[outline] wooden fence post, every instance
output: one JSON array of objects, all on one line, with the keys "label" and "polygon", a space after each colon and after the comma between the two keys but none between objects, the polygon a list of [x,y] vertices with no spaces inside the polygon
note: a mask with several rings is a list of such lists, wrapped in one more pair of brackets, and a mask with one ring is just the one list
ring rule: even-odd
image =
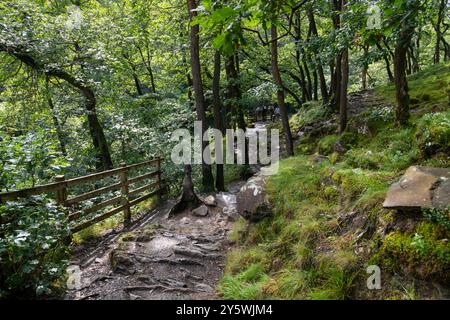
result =
[{"label": "wooden fence post", "polygon": [[[56,198],[57,204],[62,206],[66,206],[67,194],[67,189],[65,185],[63,185],[63,187],[57,190],[56,194]],[[55,182],[61,182],[65,181],[65,175],[59,175],[55,177]]]},{"label": "wooden fence post", "polygon": [[126,164],[122,162],[120,166],[124,169],[120,173],[121,191],[123,200],[122,203],[125,206],[123,211],[124,213],[124,227],[126,227],[130,225],[131,221],[131,212],[129,204],[129,187],[127,183],[127,173]]}]

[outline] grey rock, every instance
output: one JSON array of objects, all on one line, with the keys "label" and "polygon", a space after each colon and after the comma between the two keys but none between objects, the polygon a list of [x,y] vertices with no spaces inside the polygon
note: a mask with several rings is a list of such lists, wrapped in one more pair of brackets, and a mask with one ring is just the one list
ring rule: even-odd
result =
[{"label": "grey rock", "polygon": [[204,217],[208,215],[208,211],[209,211],[206,205],[204,205],[204,204],[199,207],[191,211],[194,216],[203,217]]},{"label": "grey rock", "polygon": [[257,222],[264,218],[272,214],[272,208],[267,198],[266,189],[266,183],[265,176],[261,174],[258,174],[249,179],[236,196],[237,208],[237,212],[247,220],[251,222]]},{"label": "grey rock", "polygon": [[401,210],[402,211],[419,211],[425,208],[433,208],[444,209],[450,204],[450,170],[445,168],[439,168],[411,166],[406,171],[399,181],[395,183],[390,187],[383,205],[384,208]]},{"label": "grey rock", "polygon": [[206,197],[203,200],[204,204],[208,206],[217,206],[217,204],[216,200],[214,196],[211,195]]}]

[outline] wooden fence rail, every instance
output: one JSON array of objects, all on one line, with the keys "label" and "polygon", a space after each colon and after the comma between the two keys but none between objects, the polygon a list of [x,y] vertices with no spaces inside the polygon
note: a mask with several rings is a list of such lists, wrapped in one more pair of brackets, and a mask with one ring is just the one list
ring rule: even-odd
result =
[{"label": "wooden fence rail", "polygon": [[[71,227],[73,233],[80,231],[92,225],[123,211],[124,215],[124,226],[130,225],[131,219],[131,207],[132,207],[154,196],[160,196],[164,189],[161,177],[161,166],[162,158],[157,158],[147,161],[130,165],[121,164],[118,168],[89,175],[66,180],[64,175],[57,176],[54,183],[47,184],[25,189],[10,192],[0,193],[0,203],[4,202],[46,193],[54,193],[58,204],[69,208],[68,221],[75,221],[75,225]],[[119,182],[77,195],[69,198],[69,188],[75,186],[97,181],[105,178],[114,176],[118,178]],[[105,193],[120,190],[120,194],[95,204],[88,208],[76,211],[76,207],[82,202],[88,200]],[[107,211],[88,220],[77,223],[78,220],[105,208],[116,205],[120,205]],[[154,168],[153,171],[134,177],[130,177],[130,171],[142,168]],[[144,185],[130,190],[130,186],[151,178],[155,181],[148,182]],[[139,195],[147,191],[146,195]]]}]

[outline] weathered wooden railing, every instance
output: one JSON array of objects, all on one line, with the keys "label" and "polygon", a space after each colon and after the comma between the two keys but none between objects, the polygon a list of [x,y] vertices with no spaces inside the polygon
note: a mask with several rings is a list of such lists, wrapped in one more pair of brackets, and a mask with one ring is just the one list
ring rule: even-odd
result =
[{"label": "weathered wooden railing", "polygon": [[[68,219],[75,222],[75,225],[71,229],[73,233],[80,231],[92,225],[108,218],[122,211],[124,214],[124,226],[130,225],[131,219],[131,207],[151,198],[151,197],[161,195],[164,188],[161,176],[161,158],[158,158],[136,164],[128,165],[123,164],[118,168],[89,175],[66,180],[64,175],[57,176],[54,183],[47,184],[25,189],[10,192],[0,193],[0,202],[49,193],[55,193],[57,203],[69,209]],[[89,182],[95,182],[108,177],[119,177],[119,182],[68,198],[69,188]],[[77,210],[76,207],[82,202],[93,198],[105,193],[120,190],[120,195],[103,201],[83,210]],[[76,225],[76,221],[107,207],[116,205],[121,205]],[[153,171],[133,177],[128,176],[130,171],[149,167],[155,167]],[[153,181],[142,186],[130,190],[130,186],[146,180],[154,177]],[[143,195],[139,195],[146,191],[151,191]]]}]

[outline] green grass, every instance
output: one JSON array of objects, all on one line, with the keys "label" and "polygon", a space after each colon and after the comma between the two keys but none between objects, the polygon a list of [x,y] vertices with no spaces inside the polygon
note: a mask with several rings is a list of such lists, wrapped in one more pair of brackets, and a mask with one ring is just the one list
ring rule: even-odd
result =
[{"label": "green grass", "polygon": [[[393,298],[407,299],[421,297],[407,277],[399,282],[405,290],[387,283],[379,295],[364,291],[366,278],[365,267],[370,263],[378,263],[384,272],[412,275],[426,281],[443,280],[449,267],[449,257],[448,230],[434,222],[412,223],[407,231],[388,231],[385,235],[383,230],[396,221],[397,216],[381,207],[389,186],[411,165],[430,165],[448,168],[448,156],[443,149],[448,148],[449,122],[447,84],[450,80],[449,64],[440,64],[409,78],[412,97],[421,96],[420,101],[408,127],[398,128],[394,126],[394,112],[390,107],[369,109],[352,122],[368,124],[369,132],[362,133],[351,129],[342,136],[328,135],[315,138],[303,137],[298,146],[296,156],[281,160],[278,174],[270,178],[267,185],[268,196],[274,208],[274,215],[256,224],[249,224],[242,220],[237,223],[230,237],[237,244],[228,255],[224,277],[219,285],[219,292],[227,299],[312,299]],[[298,128],[328,116],[323,106],[313,103],[291,119],[293,127]],[[391,85],[378,88],[375,93],[389,101],[394,101],[394,89]],[[334,145],[339,140],[346,150],[343,154],[334,153]],[[329,159],[319,163],[313,162],[314,154],[329,155]],[[434,145],[430,152],[423,152],[425,145]],[[359,253],[354,253],[359,246],[364,250]]]},{"label": "green grass", "polygon": [[[123,223],[123,212],[119,213],[93,225],[72,235],[72,242],[79,245],[88,240],[98,238],[103,236],[108,231],[117,227]],[[153,197],[149,199],[140,203],[134,207],[131,208],[132,217],[142,212],[151,210],[155,205],[157,201],[157,197]]]}]

